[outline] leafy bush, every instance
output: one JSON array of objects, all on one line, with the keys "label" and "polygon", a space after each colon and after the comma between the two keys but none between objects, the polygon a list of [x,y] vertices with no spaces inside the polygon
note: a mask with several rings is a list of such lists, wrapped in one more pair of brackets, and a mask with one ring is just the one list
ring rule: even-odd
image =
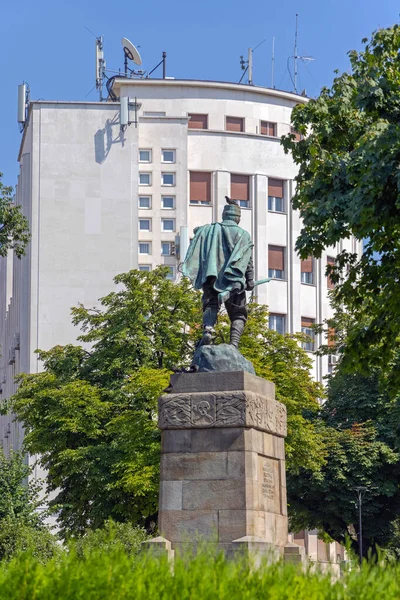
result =
[{"label": "leafy bush", "polygon": [[117,550],[131,556],[137,554],[140,548],[141,543],[148,537],[144,530],[129,523],[118,523],[110,520],[105,523],[104,527],[96,530],[90,530],[83,536],[69,544],[75,549],[75,551],[78,557],[83,557],[88,556],[96,552],[108,552]]},{"label": "leafy bush", "polygon": [[13,518],[10,517],[0,520],[0,560],[8,560],[13,556],[22,552],[29,551],[34,558],[40,562],[45,562],[51,558],[57,556],[61,551],[61,549],[56,536],[52,534],[48,527],[41,525],[32,526],[24,520],[20,518]]},{"label": "leafy bush", "polygon": [[81,557],[73,550],[64,553],[60,559],[51,559],[45,566],[28,554],[14,558],[11,562],[0,564],[0,599],[14,600],[70,600],[80,598],[87,600],[122,600],[130,598],[137,600],[160,599],[169,599],[233,600],[237,599],[306,600],[366,600],[380,598],[387,600],[398,599],[400,594],[400,567],[395,563],[386,565],[384,569],[378,565],[364,563],[363,568],[345,574],[343,579],[334,581],[329,574],[302,572],[293,566],[281,563],[265,566],[255,570],[250,568],[241,560],[227,561],[221,556],[200,555],[194,559],[176,558],[173,570],[166,559],[156,559],[142,554],[132,564],[132,557],[118,548],[104,552],[98,548]]}]

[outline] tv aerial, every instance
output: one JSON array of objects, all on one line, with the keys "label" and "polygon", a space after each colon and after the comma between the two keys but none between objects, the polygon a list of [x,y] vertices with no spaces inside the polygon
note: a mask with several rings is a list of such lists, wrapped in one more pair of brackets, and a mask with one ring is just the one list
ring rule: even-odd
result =
[{"label": "tv aerial", "polygon": [[124,58],[125,76],[129,75],[128,74],[128,69],[131,73],[134,71],[128,68],[128,59],[139,66],[142,65],[142,60],[140,55],[136,47],[126,38],[122,38],[121,42],[123,47],[124,54]]}]

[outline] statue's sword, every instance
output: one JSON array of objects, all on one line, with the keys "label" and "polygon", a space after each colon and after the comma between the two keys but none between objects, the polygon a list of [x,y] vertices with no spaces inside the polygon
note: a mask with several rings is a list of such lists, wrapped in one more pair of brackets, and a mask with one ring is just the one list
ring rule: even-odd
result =
[{"label": "statue's sword", "polygon": [[[231,294],[232,293],[236,292],[238,290],[228,291],[227,289],[227,291],[219,293],[218,296],[219,304],[221,305],[228,300]],[[263,278],[265,279],[256,280],[254,283],[254,287],[261,285],[270,281],[271,281],[271,278]]]}]

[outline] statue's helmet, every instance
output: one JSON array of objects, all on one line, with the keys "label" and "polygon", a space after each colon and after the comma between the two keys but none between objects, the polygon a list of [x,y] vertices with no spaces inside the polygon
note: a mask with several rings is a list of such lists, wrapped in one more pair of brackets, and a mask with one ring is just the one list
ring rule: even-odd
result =
[{"label": "statue's helmet", "polygon": [[229,199],[230,198],[226,197],[228,204],[224,206],[222,217],[223,220],[235,220],[235,222],[238,218],[240,220],[241,215],[241,211],[240,207],[237,202],[237,201]]}]

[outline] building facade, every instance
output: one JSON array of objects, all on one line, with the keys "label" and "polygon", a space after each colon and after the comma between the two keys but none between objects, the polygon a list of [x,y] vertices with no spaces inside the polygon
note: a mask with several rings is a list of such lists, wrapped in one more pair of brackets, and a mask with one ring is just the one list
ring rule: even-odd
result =
[{"label": "building facade", "polygon": [[[330,316],[328,294],[330,282],[325,276],[326,265],[340,250],[362,251],[354,240],[347,240],[330,249],[318,260],[300,261],[293,248],[301,227],[299,215],[291,207],[296,169],[290,155],[285,155],[279,137],[290,132],[290,119],[293,106],[307,99],[290,93],[246,85],[199,81],[114,78],[113,90],[118,98],[129,97],[131,125],[121,128],[120,102],[32,102],[29,107],[29,119],[24,129],[19,156],[20,170],[15,196],[29,220],[32,238],[25,257],[19,260],[11,255],[0,261],[1,294],[0,301],[0,342],[3,350],[0,368],[2,398],[8,398],[15,390],[14,376],[20,372],[36,373],[42,369],[34,350],[74,342],[79,332],[71,325],[70,308],[80,303],[95,307],[99,298],[112,291],[114,275],[135,268],[149,270],[160,264],[169,266],[171,279],[179,278],[178,266],[195,226],[220,220],[226,195],[239,200],[242,208],[242,226],[253,236],[256,280],[270,275],[274,280],[256,290],[258,302],[269,305],[271,327],[282,332],[310,331],[310,326]],[[0,439],[5,451],[21,446],[22,431],[9,415],[0,418]],[[330,369],[327,357],[314,357],[313,376],[320,382]],[[324,340],[318,336],[305,347],[310,352]]]}]

